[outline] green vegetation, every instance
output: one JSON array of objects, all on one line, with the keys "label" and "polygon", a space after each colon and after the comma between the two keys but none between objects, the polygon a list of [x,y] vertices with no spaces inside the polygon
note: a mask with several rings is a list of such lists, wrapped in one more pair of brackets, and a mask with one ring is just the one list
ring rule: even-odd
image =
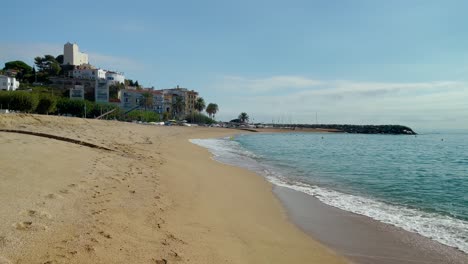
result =
[{"label": "green vegetation", "polygon": [[47,114],[52,113],[56,111],[57,99],[56,97],[48,94],[40,94],[39,96],[39,100],[38,104],[36,108],[36,112],[40,114]]},{"label": "green vegetation", "polygon": [[201,113],[205,108],[206,107],[204,99],[202,97],[198,97],[196,101],[194,107],[197,111]]},{"label": "green vegetation", "polygon": [[116,119],[121,120],[123,115],[123,113],[120,107],[116,105],[108,103],[94,103],[94,102],[90,104],[92,108],[89,113],[89,117],[92,118],[97,117],[112,110],[114,110],[113,112],[105,116],[105,119]]},{"label": "green vegetation", "polygon": [[185,103],[182,97],[180,96],[176,96],[175,99],[172,104],[173,114],[174,117],[179,117],[179,119],[182,112],[183,112],[185,105]]},{"label": "green vegetation", "polygon": [[16,71],[16,79],[20,81],[20,82],[24,82],[33,81],[34,79],[35,69],[30,66],[24,62],[22,61],[16,60],[18,61],[10,61],[5,63],[5,68],[4,66],[3,71],[12,70]]},{"label": "green vegetation", "polygon": [[110,114],[106,116],[106,119],[123,119],[123,114],[120,108],[116,105],[108,103],[98,103],[92,102],[85,100],[74,100],[66,98],[60,98],[57,103],[57,113],[60,114],[72,115],[72,116],[93,118],[97,117],[103,114],[112,110],[117,109]]},{"label": "green vegetation", "polygon": [[39,57],[39,56],[34,59],[35,61],[35,65],[37,66],[38,70],[37,75],[38,81],[44,82],[48,82],[48,78],[52,76],[58,76],[62,70],[60,64],[53,55],[46,55],[43,57]]},{"label": "green vegetation", "polygon": [[243,112],[239,114],[238,119],[239,119],[241,123],[245,123],[249,121],[249,115],[247,113]]},{"label": "green vegetation", "polygon": [[167,121],[171,119],[172,117],[170,113],[171,112],[164,112],[163,115],[163,121]]},{"label": "green vegetation", "polygon": [[209,103],[207,107],[206,106],[206,111],[209,115],[209,117],[214,119],[215,118],[215,114],[219,111],[218,105],[214,103]]},{"label": "green vegetation", "polygon": [[15,70],[20,71],[24,74],[32,73],[33,68],[25,63],[25,62],[17,60],[18,61],[14,61],[6,62],[4,67],[3,70]]},{"label": "green vegetation", "polygon": [[4,91],[0,93],[0,104],[1,108],[18,111],[30,113],[34,112],[39,102],[39,98],[37,94],[27,92],[23,91]]},{"label": "green vegetation", "polygon": [[140,100],[140,105],[144,107],[145,111],[149,108],[150,109],[154,108],[153,107],[153,95],[149,92],[144,92],[142,95],[141,102]]},{"label": "green vegetation", "polygon": [[66,98],[60,98],[57,103],[57,113],[61,115],[70,115],[80,117],[90,117],[90,114],[94,107],[94,103],[84,100],[73,100]]},{"label": "green vegetation", "polygon": [[127,114],[126,120],[135,120],[145,122],[157,122],[161,121],[159,114],[155,113],[157,112],[150,111],[134,110]]},{"label": "green vegetation", "polygon": [[191,123],[200,124],[212,124],[216,123],[216,121],[205,115],[201,113],[193,113],[191,114],[186,116],[185,119]]},{"label": "green vegetation", "polygon": [[116,84],[113,84],[109,86],[109,98],[112,99],[116,99],[118,98],[118,94],[120,90],[125,89],[125,85],[120,83]]}]

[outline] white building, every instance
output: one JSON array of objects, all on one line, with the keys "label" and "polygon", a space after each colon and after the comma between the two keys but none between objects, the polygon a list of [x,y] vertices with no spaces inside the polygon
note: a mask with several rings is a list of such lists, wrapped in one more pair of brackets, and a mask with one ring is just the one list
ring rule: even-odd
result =
[{"label": "white building", "polygon": [[9,91],[13,91],[19,88],[19,81],[17,81],[14,77],[10,77],[2,75],[0,75],[0,90]]},{"label": "white building", "polygon": [[77,44],[67,42],[64,46],[64,53],[63,64],[66,65],[77,65],[88,64],[88,55],[79,51],[79,48]]},{"label": "white building", "polygon": [[106,79],[111,83],[120,83],[124,84],[125,82],[125,75],[124,77],[123,73],[115,72],[111,71],[107,71],[106,74]]},{"label": "white building", "polygon": [[95,90],[95,101],[98,102],[102,102],[106,103],[109,102],[109,88],[110,84],[107,80],[103,79],[96,79]]},{"label": "white building", "polygon": [[79,79],[87,79],[91,80],[102,79],[106,79],[106,71],[101,69],[97,69],[89,65],[83,65],[81,66],[77,66],[74,70],[69,72],[70,76],[71,77]]}]

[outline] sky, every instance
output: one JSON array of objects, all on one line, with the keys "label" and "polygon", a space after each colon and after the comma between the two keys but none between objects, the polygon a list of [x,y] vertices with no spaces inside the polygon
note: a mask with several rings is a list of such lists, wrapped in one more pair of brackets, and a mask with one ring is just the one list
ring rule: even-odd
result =
[{"label": "sky", "polygon": [[207,103],[213,102],[219,105],[218,120],[234,119],[241,112],[247,112],[252,122],[371,124],[400,124],[409,126],[416,130],[441,129],[468,129],[468,20],[468,1],[396,0],[351,0],[295,1],[257,0],[138,1],[22,1],[2,2],[2,32],[0,36],[0,66],[11,60],[22,60],[31,65],[35,56],[63,54],[63,44],[69,41],[77,43],[82,51],[89,54],[90,63],[98,67],[124,72],[128,79],[137,80],[146,87],[171,88],[177,85],[198,91]]}]

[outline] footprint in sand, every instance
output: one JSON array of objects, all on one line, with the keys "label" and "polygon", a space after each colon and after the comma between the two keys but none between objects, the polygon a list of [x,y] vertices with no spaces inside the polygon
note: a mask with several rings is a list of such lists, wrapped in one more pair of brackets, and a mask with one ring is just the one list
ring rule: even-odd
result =
[{"label": "footprint in sand", "polygon": [[14,224],[14,227],[19,230],[30,230],[32,227],[32,222],[30,221],[25,221],[23,222],[19,222]]},{"label": "footprint in sand", "polygon": [[31,217],[35,217],[51,219],[52,217],[53,216],[44,211],[28,210],[26,210],[23,214],[27,215]]},{"label": "footprint in sand", "polygon": [[66,189],[63,189],[59,191],[59,192],[63,194],[67,194],[70,192]]},{"label": "footprint in sand", "polygon": [[[7,244],[7,240],[4,236],[0,236],[0,248],[6,247],[4,246]],[[0,263],[1,264],[1,261]]]},{"label": "footprint in sand", "polygon": [[63,198],[63,197],[57,194],[55,194],[51,193],[44,196],[49,199],[54,199]]},{"label": "footprint in sand", "polygon": [[111,235],[103,231],[100,231],[99,234],[106,238],[111,239],[112,238]]},{"label": "footprint in sand", "polygon": [[25,221],[21,222],[18,222],[13,225],[17,230],[29,231],[30,230],[46,230],[46,226],[42,225],[33,224],[33,222],[31,221]]},{"label": "footprint in sand", "polygon": [[88,252],[94,252],[95,250],[95,249],[92,245],[86,244],[84,247],[87,253]]}]

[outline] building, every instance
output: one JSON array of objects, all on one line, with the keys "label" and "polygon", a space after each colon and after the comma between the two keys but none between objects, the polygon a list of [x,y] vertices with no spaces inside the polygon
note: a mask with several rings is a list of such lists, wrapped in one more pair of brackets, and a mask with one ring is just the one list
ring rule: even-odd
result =
[{"label": "building", "polygon": [[[195,104],[198,97],[198,92],[177,86],[176,88],[167,89],[161,90],[166,94],[170,94],[172,100],[171,107],[172,111],[171,112],[174,117],[184,117],[187,115],[197,112],[195,108]],[[183,105],[181,111],[176,111],[178,110],[174,107],[178,101],[182,101]]]},{"label": "building", "polygon": [[70,99],[79,100],[84,100],[84,86],[82,85],[75,85],[75,87],[74,88],[70,88]]},{"label": "building", "polygon": [[5,75],[0,75],[0,90],[9,91],[13,91],[19,88],[19,81],[18,81],[13,77],[3,76]]},{"label": "building", "polygon": [[63,56],[64,56],[63,60],[63,64],[66,65],[73,65],[78,66],[84,64],[88,64],[88,55],[85,53],[80,52],[79,49],[78,45],[74,43],[67,42],[64,46],[64,51]]},{"label": "building", "polygon": [[91,65],[89,64],[83,64],[79,66],[76,66],[73,70],[69,72],[69,76],[73,78],[82,79],[96,80],[97,79],[106,79],[106,71],[101,69],[97,69]]},{"label": "building", "polygon": [[125,78],[124,74],[120,72],[108,71],[105,74],[105,78],[112,84],[120,83],[123,84],[125,83]]},{"label": "building", "polygon": [[[125,110],[137,109],[154,111],[162,115],[165,112],[164,95],[162,91],[149,89],[135,90],[137,89],[123,89],[119,91],[118,97],[120,101],[120,106]],[[151,95],[151,99],[146,99],[144,95],[149,93]],[[145,100],[149,100],[147,104]]]},{"label": "building", "polygon": [[105,103],[109,102],[109,89],[110,83],[105,79],[96,79],[95,88],[95,102],[101,102]]},{"label": "building", "polygon": [[[198,97],[198,92],[184,88],[177,87],[170,89],[154,90],[150,88],[137,90],[128,87],[119,91],[118,96],[118,100],[120,100],[120,107],[126,111],[135,109],[144,110],[150,110],[158,113],[161,115],[168,112],[174,118],[183,118],[192,113],[196,113],[195,104]],[[146,99],[144,95],[149,93],[151,95],[151,99]],[[177,111],[177,105],[178,103],[182,104],[180,111]],[[146,100],[151,100],[150,103],[146,103]]]}]

